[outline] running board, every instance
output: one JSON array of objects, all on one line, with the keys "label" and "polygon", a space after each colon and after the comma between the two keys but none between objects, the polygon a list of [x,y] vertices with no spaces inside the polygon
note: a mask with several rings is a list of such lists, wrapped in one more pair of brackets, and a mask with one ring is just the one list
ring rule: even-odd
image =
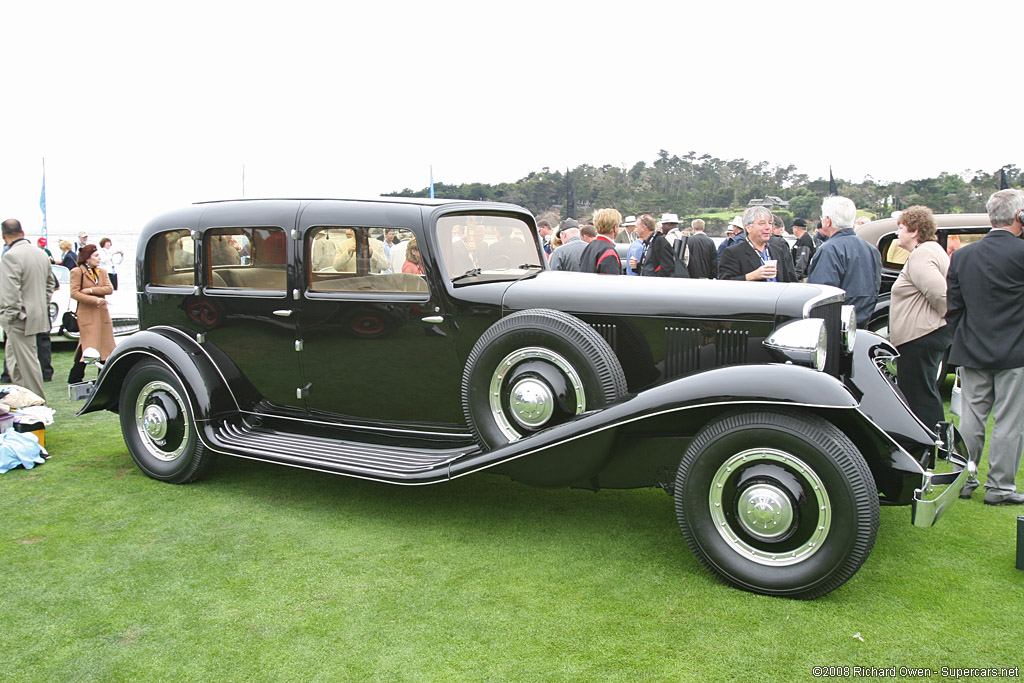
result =
[{"label": "running board", "polygon": [[358,477],[400,483],[427,483],[449,479],[449,464],[457,459],[479,452],[479,447],[474,445],[457,448],[431,449],[372,444],[273,431],[244,424],[221,422],[208,425],[204,435],[212,448],[229,454],[304,468],[350,475]]}]

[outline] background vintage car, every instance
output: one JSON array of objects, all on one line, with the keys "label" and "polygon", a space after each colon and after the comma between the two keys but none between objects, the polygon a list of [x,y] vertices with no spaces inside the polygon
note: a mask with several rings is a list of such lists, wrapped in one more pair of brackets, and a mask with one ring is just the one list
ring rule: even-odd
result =
[{"label": "background vintage car", "polygon": [[[856,229],[857,235],[877,248],[881,254],[882,276],[878,301],[867,328],[888,339],[889,313],[892,287],[910,254],[898,244],[896,232],[898,222],[894,217],[868,223]],[[953,251],[982,238],[991,228],[988,215],[983,213],[966,213],[962,214],[939,214],[935,216],[937,227],[937,240],[951,256]],[[943,383],[949,370],[948,351],[938,370],[937,381]]]},{"label": "background vintage car", "polygon": [[[674,496],[682,535],[703,564],[733,586],[772,595],[813,598],[839,587],[859,569],[874,543],[881,503],[913,506],[912,523],[928,527],[951,502],[970,471],[953,425],[924,425],[908,410],[883,369],[896,351],[878,335],[856,330],[855,313],[839,289],[822,285],[607,276],[547,270],[533,216],[520,207],[496,203],[384,198],[377,200],[256,200],[203,203],[162,215],[141,230],[136,270],[142,331],[120,344],[107,360],[82,412],[118,411],[127,448],[142,471],[161,482],[186,483],[202,477],[219,453],[402,485],[439,483],[486,470],[535,485],[601,488],[661,487]],[[938,458],[957,460],[961,469],[941,474],[929,470]],[[388,245],[378,239],[387,230],[403,241]]]}]

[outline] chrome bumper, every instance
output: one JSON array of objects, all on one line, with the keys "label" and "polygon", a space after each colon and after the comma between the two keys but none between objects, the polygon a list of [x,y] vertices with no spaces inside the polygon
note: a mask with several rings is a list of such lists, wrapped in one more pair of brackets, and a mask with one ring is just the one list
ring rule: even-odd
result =
[{"label": "chrome bumper", "polygon": [[[923,486],[915,490],[912,506],[912,525],[920,527],[931,527],[944,511],[946,507],[957,499],[962,488],[966,483],[977,479],[977,464],[971,459],[960,433],[952,423],[944,422],[938,424],[939,440],[936,444],[936,460],[948,460],[954,471],[946,473],[939,473],[929,470],[923,474]],[[937,493],[933,490],[937,486],[945,486],[945,489]]]}]

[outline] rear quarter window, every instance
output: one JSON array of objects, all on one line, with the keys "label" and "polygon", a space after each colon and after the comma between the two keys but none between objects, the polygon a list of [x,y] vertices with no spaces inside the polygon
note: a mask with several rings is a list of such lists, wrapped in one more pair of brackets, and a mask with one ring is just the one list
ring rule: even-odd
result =
[{"label": "rear quarter window", "polygon": [[182,229],[157,234],[150,240],[147,251],[147,261],[149,265],[149,284],[163,286],[192,286],[196,285],[194,265],[194,245],[190,230]]}]

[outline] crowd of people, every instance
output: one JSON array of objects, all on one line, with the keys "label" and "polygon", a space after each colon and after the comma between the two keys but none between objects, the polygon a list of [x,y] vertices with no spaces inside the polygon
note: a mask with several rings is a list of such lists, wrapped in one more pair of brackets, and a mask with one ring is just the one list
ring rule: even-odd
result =
[{"label": "crowd of people", "polygon": [[96,349],[100,361],[105,361],[114,348],[113,326],[105,298],[117,288],[116,266],[123,258],[123,252],[114,248],[111,238],[103,238],[98,245],[89,242],[87,233],[81,231],[75,243],[59,239],[62,258],[58,261],[49,250],[46,237],[37,239],[37,248],[32,247],[17,219],[9,219],[2,222],[3,254],[0,258],[0,321],[5,333],[5,355],[2,381],[23,387],[45,400],[44,382],[52,380],[50,333],[52,326],[49,304],[53,293],[60,285],[49,266],[59,263],[70,270],[70,296],[76,303],[75,317],[80,335],[68,384],[84,380],[85,364],[81,358],[85,349]]},{"label": "crowd of people", "polygon": [[[990,505],[1024,505],[1024,495],[1016,490],[1015,479],[1024,451],[1024,238],[1024,191],[1002,190],[990,196],[987,205],[992,230],[976,243],[943,247],[938,243],[936,221],[930,208],[916,205],[897,214],[897,243],[910,254],[891,291],[889,337],[900,353],[897,383],[910,408],[930,428],[947,418],[935,379],[948,350],[950,363],[960,367],[964,407],[960,427],[973,460],[978,461],[984,447],[988,417],[994,418],[984,502]],[[729,234],[716,249],[701,219],[693,220],[688,231],[680,229],[678,215],[665,213],[658,222],[651,213],[623,218],[615,209],[602,209],[583,225],[572,219],[562,221],[550,239],[550,269],[643,277],[677,277],[769,282],[805,282],[843,288],[846,302],[855,307],[858,327],[866,327],[875,310],[881,282],[881,253],[856,235],[855,228],[868,219],[858,218],[855,203],[846,197],[830,196],[823,201],[820,221],[812,234],[804,220],[796,219],[788,230],[782,219],[763,206],[752,206],[729,223]],[[629,243],[625,265],[621,262],[615,244]],[[979,483],[971,482],[960,493],[968,499]],[[787,230],[796,238],[792,246],[784,236]]]}]

